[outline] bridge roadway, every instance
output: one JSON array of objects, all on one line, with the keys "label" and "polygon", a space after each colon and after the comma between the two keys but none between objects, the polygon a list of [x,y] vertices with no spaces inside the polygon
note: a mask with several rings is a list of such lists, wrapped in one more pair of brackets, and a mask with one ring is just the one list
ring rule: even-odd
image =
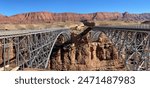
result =
[{"label": "bridge roadway", "polygon": [[[5,71],[5,66],[10,64],[10,58],[15,58],[15,64],[21,68],[19,69],[24,69],[24,65],[25,65],[31,68],[38,68],[43,69],[48,67],[49,60],[54,46],[59,36],[61,35],[65,36],[63,41],[67,41],[71,39],[70,36],[70,31],[66,28],[51,28],[53,29],[37,30],[26,30],[6,31],[0,31],[0,50],[1,54],[0,59],[4,60],[3,61],[3,66]],[[107,35],[107,36],[113,44],[118,51],[117,54],[118,52],[119,59],[121,59],[125,61],[126,66],[128,70],[150,70],[150,26],[148,25],[134,25],[130,26],[100,26],[92,27],[94,28],[90,31],[91,33],[91,39],[95,42],[102,33],[103,33]],[[12,51],[16,53],[13,55]]]},{"label": "bridge roadway", "polygon": [[2,32],[0,29],[0,36],[1,38],[6,37],[19,36],[29,35],[41,33],[44,33],[52,31],[63,30],[68,30],[68,28],[63,28],[65,29],[61,28],[50,28],[52,29],[47,29],[33,30],[12,30],[6,31],[2,30]]}]

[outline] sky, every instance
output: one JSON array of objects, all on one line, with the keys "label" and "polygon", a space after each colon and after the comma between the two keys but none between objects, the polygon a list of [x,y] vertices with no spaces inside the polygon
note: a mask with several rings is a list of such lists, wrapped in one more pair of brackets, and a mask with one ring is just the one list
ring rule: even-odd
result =
[{"label": "sky", "polygon": [[54,12],[58,13],[65,12],[84,13],[102,12],[121,12],[138,13],[150,13],[150,0],[0,0],[0,14],[6,15],[9,16],[14,15],[19,13],[34,12],[46,11],[47,12]]}]

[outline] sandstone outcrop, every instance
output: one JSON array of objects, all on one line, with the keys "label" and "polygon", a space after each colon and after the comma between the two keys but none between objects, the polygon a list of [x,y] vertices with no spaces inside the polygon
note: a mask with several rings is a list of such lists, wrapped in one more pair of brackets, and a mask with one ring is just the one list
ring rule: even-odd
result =
[{"label": "sandstone outcrop", "polygon": [[7,47],[5,46],[6,47],[4,51],[4,47],[1,40],[0,41],[0,65],[3,64],[3,61],[5,57],[5,61],[8,62],[8,60],[12,60],[15,56],[13,44],[14,43],[10,42],[7,44]]},{"label": "sandstone outcrop", "polygon": [[81,71],[86,70],[84,71],[91,70],[123,70],[124,67],[122,62],[120,62],[116,48],[113,45],[109,40],[103,33],[99,36],[99,40],[94,42],[90,41],[90,33],[88,33],[81,38],[83,39],[79,39],[81,40],[76,39],[77,34],[73,33],[72,36],[72,41],[74,41],[73,43],[68,45],[65,47],[59,49],[58,51],[54,52],[50,60],[50,69],[53,70],[77,70]]}]

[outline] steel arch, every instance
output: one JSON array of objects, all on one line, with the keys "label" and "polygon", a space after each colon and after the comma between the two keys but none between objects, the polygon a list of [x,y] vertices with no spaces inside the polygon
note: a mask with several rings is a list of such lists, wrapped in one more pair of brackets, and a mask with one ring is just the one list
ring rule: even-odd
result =
[{"label": "steel arch", "polygon": [[[29,61],[30,65],[29,67],[34,68],[43,68],[41,69],[46,68],[47,68],[49,59],[50,59],[51,54],[55,44],[59,36],[62,35],[64,36],[65,40],[66,41],[70,39],[70,32],[67,30],[60,31],[62,30],[54,32],[52,33],[55,35],[52,36],[48,36],[52,38],[50,39],[49,40],[43,47],[42,46],[38,52],[37,54],[36,52],[37,57],[38,57],[40,58],[36,58],[35,54],[31,59],[31,61]],[[36,62],[41,62],[37,64],[36,63]],[[37,48],[39,48],[38,46]]]},{"label": "steel arch", "polygon": [[70,32],[67,32],[63,31],[59,33],[56,37],[52,45],[52,48],[51,48],[48,56],[47,59],[45,66],[45,68],[47,68],[49,59],[50,59],[51,54],[55,44],[58,38],[61,34],[65,36],[63,37],[66,37],[66,40],[70,40],[71,39],[70,36]]}]

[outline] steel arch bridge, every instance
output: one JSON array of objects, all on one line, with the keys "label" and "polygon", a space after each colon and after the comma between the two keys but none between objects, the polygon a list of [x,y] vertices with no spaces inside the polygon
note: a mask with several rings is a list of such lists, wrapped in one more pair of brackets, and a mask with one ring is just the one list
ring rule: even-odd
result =
[{"label": "steel arch bridge", "polygon": [[[69,33],[68,29],[62,29],[56,28],[58,29],[54,29],[38,30],[28,30],[12,31],[2,32],[4,33],[0,35],[1,36],[0,39],[1,44],[0,46],[2,50],[2,57],[4,66],[8,64],[9,66],[10,60],[10,53],[15,52],[14,58],[15,58],[16,65],[24,69],[24,66],[26,63],[27,67],[34,68],[47,68],[49,59],[52,52],[52,50],[56,42],[58,37],[61,35],[65,36],[64,37],[64,41],[66,41],[70,39],[70,31]],[[11,49],[12,47],[14,50],[13,52]]]},{"label": "steel arch bridge", "polygon": [[95,41],[98,39],[99,35],[101,35],[103,32],[106,35],[113,44],[113,45],[117,50],[118,51],[117,53],[119,57],[119,59],[121,59],[125,61],[125,65],[128,70],[136,71],[139,70],[150,70],[150,25],[134,25],[130,26],[114,26],[94,27],[92,31],[93,31],[92,36],[92,40]]},{"label": "steel arch bridge", "polygon": [[[25,64],[29,67],[32,68],[39,68],[44,69],[42,68],[47,68],[52,50],[59,36],[62,35],[64,36],[64,41],[67,41],[71,39],[69,30],[64,28],[55,28],[55,29],[35,30],[5,31],[1,31],[0,36],[0,49],[1,55],[0,55],[3,61],[3,66],[5,71],[5,66],[9,65],[10,61],[10,58],[15,58],[15,64],[19,67],[23,69]],[[150,70],[150,26],[148,25],[137,25],[133,26],[101,26],[93,27],[92,31],[90,31],[91,33],[91,40],[96,41],[101,34],[104,33],[110,40],[118,51],[119,59],[123,59],[125,61],[126,67],[130,70]],[[15,52],[15,55],[12,54],[12,52]]]}]

